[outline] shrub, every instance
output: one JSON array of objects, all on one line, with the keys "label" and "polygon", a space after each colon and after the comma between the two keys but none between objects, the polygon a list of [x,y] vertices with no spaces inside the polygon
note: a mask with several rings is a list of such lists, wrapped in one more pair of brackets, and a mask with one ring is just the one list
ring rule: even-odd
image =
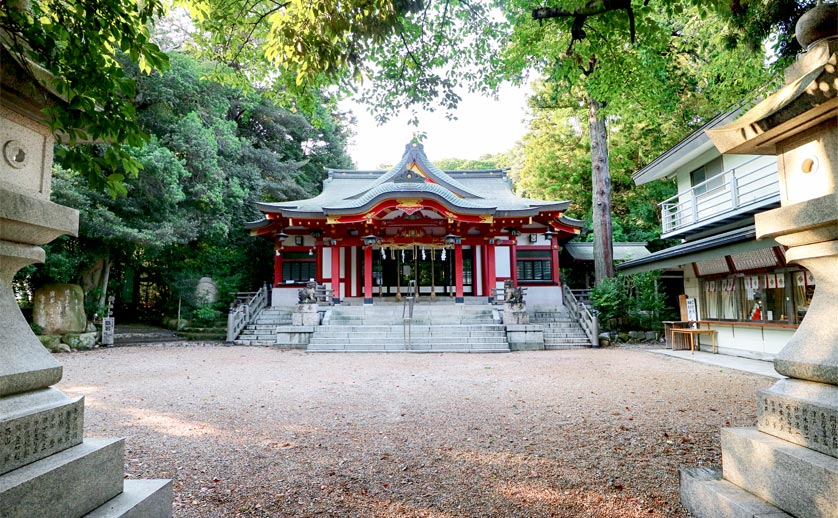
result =
[{"label": "shrub", "polygon": [[212,304],[203,304],[200,305],[192,311],[192,317],[197,324],[204,326],[210,327],[216,323],[222,316],[222,312],[214,309]]},{"label": "shrub", "polygon": [[626,313],[626,292],[622,276],[612,278],[607,278],[600,281],[591,291],[590,298],[594,308],[598,313],[600,321],[605,323],[618,318]]},{"label": "shrub", "polygon": [[647,272],[631,275],[619,275],[614,278],[602,279],[589,294],[594,308],[598,313],[601,325],[604,329],[615,330],[662,330],[661,320],[669,318],[671,309],[666,306],[664,293],[659,290],[658,280],[660,276],[660,272]]}]

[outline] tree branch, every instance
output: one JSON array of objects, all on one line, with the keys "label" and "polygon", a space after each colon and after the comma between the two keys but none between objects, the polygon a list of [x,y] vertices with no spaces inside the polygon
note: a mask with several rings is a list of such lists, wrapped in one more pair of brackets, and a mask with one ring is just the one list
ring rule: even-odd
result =
[{"label": "tree branch", "polygon": [[545,19],[560,18],[573,18],[571,30],[571,40],[568,51],[572,48],[574,42],[585,39],[586,35],[583,27],[588,17],[599,15],[614,11],[625,10],[628,16],[631,42],[635,42],[635,19],[630,0],[590,0],[588,3],[571,11],[560,8],[549,7],[534,9],[532,13],[532,19],[541,21]]}]

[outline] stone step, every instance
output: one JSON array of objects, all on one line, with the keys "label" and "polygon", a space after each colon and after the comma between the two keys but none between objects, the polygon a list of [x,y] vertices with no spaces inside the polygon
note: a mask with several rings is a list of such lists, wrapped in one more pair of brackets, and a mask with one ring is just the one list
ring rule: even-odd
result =
[{"label": "stone step", "polygon": [[[508,347],[508,343],[505,338],[501,338],[493,340],[460,340],[448,338],[439,340],[426,339],[414,337],[410,339],[410,343],[415,344],[431,345],[442,344],[456,344],[463,347],[470,346],[477,344],[488,346],[503,345]],[[309,345],[312,346],[348,346],[356,344],[374,343],[372,341],[364,339],[337,340],[327,339],[312,338]],[[386,348],[390,346],[399,347],[408,342],[407,338],[396,340],[377,342],[382,344],[382,347]]]},{"label": "stone step", "polygon": [[290,322],[285,324],[265,325],[250,325],[245,327],[242,331],[242,333],[250,332],[255,333],[276,332],[277,329],[286,327],[291,326]]},{"label": "stone step", "polygon": [[405,344],[385,346],[379,343],[349,344],[343,347],[325,347],[312,343],[307,348],[307,352],[424,352],[510,352],[508,344],[499,345],[494,347],[481,344],[476,344],[472,347],[464,347],[463,344],[457,343],[423,344],[411,344],[409,350]]},{"label": "stone step", "polygon": [[[477,344],[488,344],[507,343],[505,336],[493,337],[480,337],[466,338],[454,336],[429,337],[423,336],[411,336],[410,341],[414,343],[429,343],[427,344],[442,343]],[[336,338],[315,336],[311,338],[311,343],[324,344],[336,344],[367,343],[376,340],[369,337],[345,338]],[[398,337],[398,339],[384,340],[380,340],[383,342],[398,344],[406,342],[407,338]]]},{"label": "stone step", "polygon": [[244,333],[237,339],[246,340],[257,340],[261,341],[266,340],[276,340],[276,333],[270,334],[248,334]]},{"label": "stone step", "polygon": [[277,342],[275,335],[272,339],[252,339],[238,339],[234,341],[234,345],[255,346],[266,346],[275,345]]},{"label": "stone step", "polygon": [[553,344],[545,342],[544,346],[545,350],[559,350],[582,349],[591,348],[591,343],[562,344]]},{"label": "stone step", "polygon": [[550,329],[578,329],[582,327],[576,322],[540,322],[531,320],[530,324],[542,326],[545,330]]},{"label": "stone step", "polygon": [[[412,325],[437,326],[474,325],[492,325],[497,322],[493,320],[470,320],[466,321],[452,320],[429,321],[424,319],[412,319]],[[338,321],[330,320],[327,325],[338,327],[359,326],[363,326],[366,324],[374,325],[383,323],[381,319],[377,319],[371,322],[357,321]],[[383,320],[388,325],[404,325],[405,321],[399,319],[391,321]]]},{"label": "stone step", "polygon": [[835,517],[838,503],[838,459],[780,439],[752,428],[722,428],[721,436],[723,475],[726,480],[798,518],[820,518]]},{"label": "stone step", "polygon": [[461,326],[438,328],[432,327],[430,328],[413,326],[409,327],[395,326],[384,329],[375,329],[363,328],[352,330],[346,329],[342,329],[338,326],[325,326],[317,329],[318,334],[329,334],[337,336],[351,336],[361,334],[383,337],[390,336],[400,336],[409,331],[415,334],[420,334],[432,336],[450,335],[469,336],[491,336],[501,334],[505,334],[503,329],[490,329],[470,328],[466,326]]},{"label": "stone step", "polygon": [[680,469],[681,503],[692,515],[703,518],[792,518],[789,514],[722,478],[721,469],[714,468],[690,467]]},{"label": "stone step", "polygon": [[132,480],[124,480],[124,488],[122,493],[108,501],[82,518],[167,518],[172,516],[173,489],[171,480]]},{"label": "stone step", "polygon": [[[450,324],[444,325],[430,325],[413,322],[409,325],[413,329],[437,330],[452,329],[494,330],[504,331],[505,327],[502,325],[489,323],[485,324],[465,325]],[[322,326],[318,329],[338,329],[345,332],[353,332],[369,330],[370,331],[384,331],[395,328],[401,329],[405,324],[400,323],[396,324],[383,324],[379,323],[366,325],[335,325],[331,324]]]},{"label": "stone step", "polygon": [[97,508],[123,491],[123,439],[86,439],[80,444],[0,476],[0,514],[5,518],[63,518],[83,516]]},{"label": "stone step", "polygon": [[[312,340],[323,341],[327,340],[332,342],[339,341],[403,341],[408,335],[414,340],[445,341],[461,341],[471,343],[481,341],[494,342],[500,340],[507,340],[507,336],[503,334],[489,335],[485,336],[479,335],[475,336],[451,335],[427,335],[415,333],[405,334],[397,334],[385,336],[364,334],[352,335],[335,335],[324,333],[318,333],[312,336]],[[243,339],[258,340],[263,340],[270,339],[270,337],[255,338],[247,337],[242,337]]]}]

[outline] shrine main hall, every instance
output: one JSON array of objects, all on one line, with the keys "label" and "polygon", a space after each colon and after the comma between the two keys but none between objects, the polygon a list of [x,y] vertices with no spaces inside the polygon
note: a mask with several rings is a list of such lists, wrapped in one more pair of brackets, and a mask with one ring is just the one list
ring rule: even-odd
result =
[{"label": "shrine main hall", "polygon": [[489,303],[505,280],[526,288],[528,304],[562,305],[562,296],[559,263],[560,246],[581,232],[582,222],[563,215],[570,202],[526,199],[515,195],[505,169],[467,170],[440,170],[427,159],[422,143],[408,143],[401,159],[392,169],[372,171],[330,169],[320,195],[304,200],[256,204],[265,218],[247,225],[253,235],[273,239],[275,246],[272,306],[296,304],[298,287],[312,280],[331,289],[334,304],[348,298],[363,298],[364,305],[405,296],[414,285],[417,296],[463,303],[467,297],[485,297]]}]

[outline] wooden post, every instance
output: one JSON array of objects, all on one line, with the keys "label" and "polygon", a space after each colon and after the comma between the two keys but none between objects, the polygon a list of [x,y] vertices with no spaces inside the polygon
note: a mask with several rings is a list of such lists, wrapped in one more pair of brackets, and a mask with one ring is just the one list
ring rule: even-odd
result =
[{"label": "wooden post", "polygon": [[401,301],[400,281],[402,274],[402,267],[400,250],[397,250],[395,254],[396,256],[397,268],[396,266],[397,280],[397,287],[396,300]]},{"label": "wooden post", "polygon": [[274,287],[279,287],[282,283],[282,258],[281,253],[278,249],[275,251],[274,262]]},{"label": "wooden post", "polygon": [[436,299],[435,284],[435,273],[434,269],[435,265],[435,249],[431,247],[431,294],[430,298],[434,300]]},{"label": "wooden post", "polygon": [[372,285],[373,257],[372,253],[374,248],[371,245],[364,248],[364,304],[369,305],[373,304],[373,290]]},{"label": "wooden post", "polygon": [[455,274],[456,290],[455,303],[460,304],[464,303],[463,284],[463,261],[462,244],[458,242],[455,245]]},{"label": "wooden post", "polygon": [[512,236],[512,243],[510,246],[510,273],[512,282],[514,287],[518,287],[517,266],[517,237]]},{"label": "wooden post", "polygon": [[333,294],[333,304],[340,304],[340,248],[333,242],[331,249],[332,262],[331,267],[331,282]]},{"label": "wooden post", "polygon": [[495,254],[495,244],[486,244],[486,270],[488,302],[491,304],[494,303],[494,290],[496,287],[496,277]]},{"label": "wooden post", "polygon": [[681,321],[688,321],[689,319],[687,311],[687,304],[686,302],[688,297],[684,293],[678,296],[679,303],[680,317]]}]

